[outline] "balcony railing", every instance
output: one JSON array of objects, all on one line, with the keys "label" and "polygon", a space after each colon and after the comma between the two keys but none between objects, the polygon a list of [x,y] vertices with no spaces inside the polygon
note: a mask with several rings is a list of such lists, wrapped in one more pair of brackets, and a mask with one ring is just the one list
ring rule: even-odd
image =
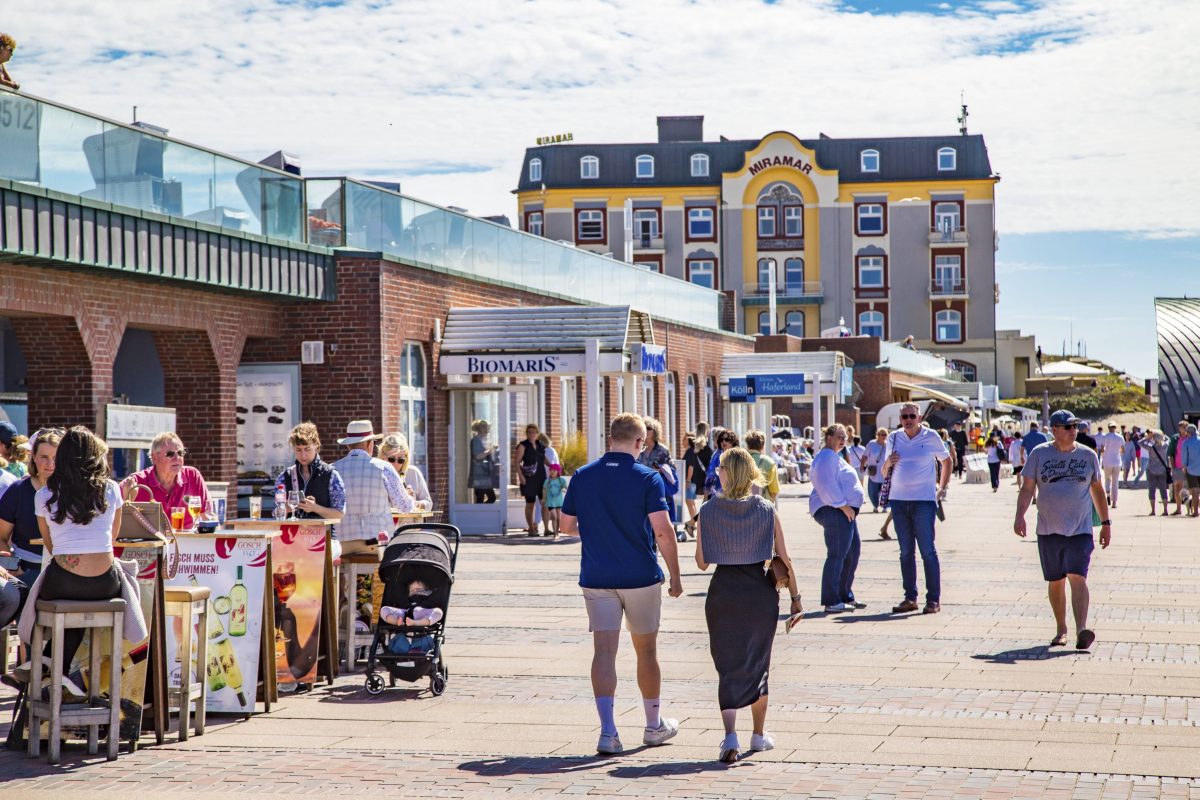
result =
[{"label": "balcony railing", "polygon": [[804,236],[792,237],[774,237],[768,238],[760,236],[757,240],[757,247],[758,251],[800,251],[804,249]]},{"label": "balcony railing", "polygon": [[953,278],[951,279],[933,279],[930,284],[930,298],[965,297],[968,295],[968,288],[965,278]]},{"label": "balcony railing", "polygon": [[652,235],[635,233],[632,237],[633,249],[636,251],[659,250],[665,249],[664,239],[660,234]]},{"label": "balcony railing", "polygon": [[945,229],[938,226],[933,226],[928,235],[928,241],[931,246],[944,245],[964,245],[968,243],[968,238],[966,229],[961,226],[957,226]]},{"label": "balcony railing", "polygon": [[[823,299],[823,284],[817,280],[810,282],[789,282],[776,284],[776,299]],[[743,284],[743,297],[758,297],[765,298],[769,296],[769,284],[756,282]]]}]

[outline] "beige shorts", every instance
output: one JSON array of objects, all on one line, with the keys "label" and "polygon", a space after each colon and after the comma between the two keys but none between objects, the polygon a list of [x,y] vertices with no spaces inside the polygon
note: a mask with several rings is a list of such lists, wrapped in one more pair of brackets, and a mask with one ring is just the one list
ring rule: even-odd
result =
[{"label": "beige shorts", "polygon": [[589,632],[620,631],[623,614],[626,620],[626,627],[630,633],[640,635],[658,632],[660,623],[662,594],[662,583],[634,589],[606,589],[582,588],[589,619]]}]

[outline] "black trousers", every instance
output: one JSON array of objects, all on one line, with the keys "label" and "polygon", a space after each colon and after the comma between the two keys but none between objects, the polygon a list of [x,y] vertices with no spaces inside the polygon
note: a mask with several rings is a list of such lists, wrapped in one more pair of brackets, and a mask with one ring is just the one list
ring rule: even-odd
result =
[{"label": "black trousers", "polygon": [[[117,571],[119,567],[114,563],[108,572],[92,577],[79,576],[61,567],[56,561],[52,560],[46,568],[38,596],[41,600],[80,600],[87,601],[112,599],[120,596],[122,587]],[[85,635],[85,628],[67,628],[64,632],[64,645],[62,666],[64,675],[69,674],[71,663]],[[45,644],[44,655],[48,658],[52,656],[52,641]]]}]

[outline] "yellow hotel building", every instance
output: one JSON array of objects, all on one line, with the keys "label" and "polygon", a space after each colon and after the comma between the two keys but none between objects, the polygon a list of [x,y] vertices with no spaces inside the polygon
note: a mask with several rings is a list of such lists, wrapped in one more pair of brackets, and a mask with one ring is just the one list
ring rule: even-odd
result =
[{"label": "yellow hotel building", "polygon": [[[658,142],[625,144],[556,143],[527,148],[517,191],[520,228],[721,291],[729,298],[724,322],[728,328],[749,334],[784,332],[811,338],[842,323],[856,334],[899,340],[911,335],[918,349],[933,351],[954,361],[967,380],[995,383],[995,261],[994,188],[999,179],[992,171],[982,135],[801,140],[789,132],[773,132],[758,140],[703,141],[703,117],[658,117]],[[776,317],[771,319],[768,294],[773,276],[777,303]]]}]

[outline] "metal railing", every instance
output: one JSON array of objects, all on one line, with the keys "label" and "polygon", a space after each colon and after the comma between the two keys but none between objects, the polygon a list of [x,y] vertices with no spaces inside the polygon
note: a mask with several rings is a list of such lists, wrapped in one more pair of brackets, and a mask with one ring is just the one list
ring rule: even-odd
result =
[{"label": "metal railing", "polygon": [[965,227],[957,226],[945,229],[936,225],[931,227],[928,236],[928,240],[930,244],[966,244],[968,241],[968,236]]},{"label": "metal railing", "polygon": [[632,237],[633,248],[635,251],[640,250],[656,250],[665,248],[664,239],[661,234],[653,235],[634,233]]},{"label": "metal railing", "polygon": [[[808,281],[806,282],[782,282],[776,284],[776,298],[823,298],[823,284],[818,281]],[[769,293],[769,285],[764,282],[744,283],[743,290],[743,295],[747,297],[767,297]]]},{"label": "metal railing", "polygon": [[963,296],[968,295],[968,288],[965,278],[955,278],[953,279],[932,279],[930,285],[930,297]]}]

